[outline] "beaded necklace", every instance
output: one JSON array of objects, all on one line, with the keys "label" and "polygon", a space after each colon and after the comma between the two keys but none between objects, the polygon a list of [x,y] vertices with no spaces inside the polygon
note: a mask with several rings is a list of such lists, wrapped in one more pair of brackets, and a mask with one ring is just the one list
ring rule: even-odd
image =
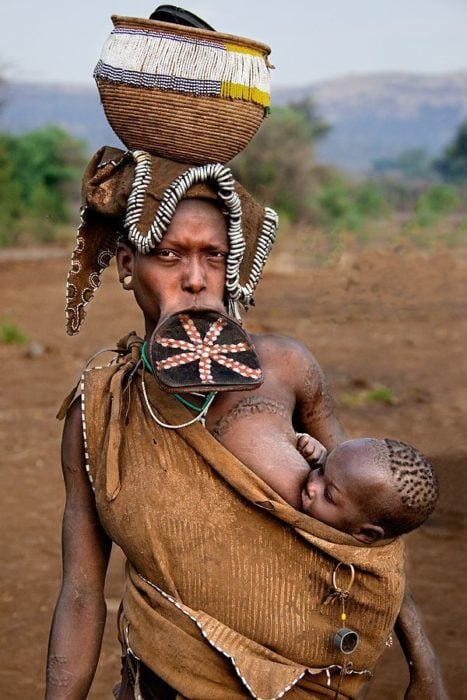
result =
[{"label": "beaded necklace", "polygon": [[[184,397],[176,393],[174,395],[177,400],[184,405],[199,413],[193,419],[183,424],[177,425],[166,424],[157,417],[149,401],[143,375],[142,380],[142,386],[144,399],[150,414],[157,424],[164,428],[175,429],[186,427],[199,421],[204,427],[205,423],[205,418],[209,408],[218,392],[208,392],[202,406],[197,406],[189,401]],[[147,345],[146,340],[141,347],[141,358],[147,370],[152,374],[152,368],[147,357],[146,351]],[[206,396],[197,392],[189,392],[196,396],[201,396]]]}]

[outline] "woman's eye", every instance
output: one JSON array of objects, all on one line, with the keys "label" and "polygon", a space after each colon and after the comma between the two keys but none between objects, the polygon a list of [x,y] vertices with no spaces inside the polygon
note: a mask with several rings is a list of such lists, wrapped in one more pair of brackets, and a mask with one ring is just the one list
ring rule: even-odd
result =
[{"label": "woman's eye", "polygon": [[160,249],[162,250],[155,251],[155,255],[162,258],[171,258],[176,259],[174,258],[178,257],[176,253],[174,251],[166,249]]},{"label": "woman's eye", "polygon": [[217,259],[226,259],[227,255],[228,254],[222,251],[212,251],[208,253],[208,257],[214,258]]}]

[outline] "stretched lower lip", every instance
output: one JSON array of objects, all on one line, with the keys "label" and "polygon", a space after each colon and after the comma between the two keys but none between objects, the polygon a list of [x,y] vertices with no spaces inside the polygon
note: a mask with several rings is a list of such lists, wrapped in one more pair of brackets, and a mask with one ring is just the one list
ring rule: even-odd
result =
[{"label": "stretched lower lip", "polygon": [[220,303],[203,303],[201,300],[195,299],[192,303],[183,305],[184,304],[177,305],[177,307],[173,307],[161,310],[159,323],[163,322],[166,319],[179,313],[190,313],[190,311],[194,311],[198,312],[202,311],[212,311],[218,313],[226,313],[224,306]]}]

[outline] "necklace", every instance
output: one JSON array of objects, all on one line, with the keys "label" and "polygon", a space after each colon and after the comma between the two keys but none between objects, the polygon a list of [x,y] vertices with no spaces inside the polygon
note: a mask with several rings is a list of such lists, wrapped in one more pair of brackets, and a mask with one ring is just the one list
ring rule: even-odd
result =
[{"label": "necklace", "polygon": [[[153,408],[150,403],[147,393],[143,371],[142,378],[142,387],[144,399],[149,412],[154,421],[161,427],[172,429],[177,429],[187,427],[197,422],[201,422],[204,427],[205,423],[205,417],[217,393],[218,392],[209,392],[206,397],[204,402],[201,407],[191,403],[184,397],[178,394],[174,394],[175,398],[184,405],[199,413],[194,418],[182,424],[177,425],[173,425],[165,423],[159,419],[155,413]],[[141,357],[146,368],[152,374],[152,369],[146,354],[147,341],[145,341],[141,348]],[[197,392],[192,393],[196,396],[205,396]]]}]

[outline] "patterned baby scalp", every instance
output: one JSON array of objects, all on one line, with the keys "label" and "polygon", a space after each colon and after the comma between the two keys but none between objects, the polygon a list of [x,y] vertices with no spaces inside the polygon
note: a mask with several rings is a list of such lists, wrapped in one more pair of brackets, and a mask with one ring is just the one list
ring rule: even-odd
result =
[{"label": "patterned baby scalp", "polygon": [[226,163],[244,148],[254,136],[269,108],[269,47],[251,40],[207,30],[151,20],[112,16],[114,28],[105,43],[94,74],[108,122],[128,149],[141,149],[153,154],[179,161],[200,164],[212,162]]}]

